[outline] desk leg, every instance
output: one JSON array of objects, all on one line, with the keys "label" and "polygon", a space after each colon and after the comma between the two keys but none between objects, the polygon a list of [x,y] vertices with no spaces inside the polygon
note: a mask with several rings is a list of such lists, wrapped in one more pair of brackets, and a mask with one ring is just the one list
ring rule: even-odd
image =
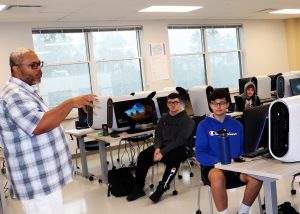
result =
[{"label": "desk leg", "polygon": [[266,214],[278,214],[277,201],[276,183],[276,181],[274,180],[267,179],[263,181],[264,191],[265,196],[265,200]]},{"label": "desk leg", "polygon": [[108,182],[108,171],[107,158],[106,151],[105,142],[101,141],[98,141],[99,145],[99,149],[100,159],[101,172],[102,182],[105,184],[109,183]]},{"label": "desk leg", "polygon": [[6,200],[3,187],[3,178],[1,173],[0,176],[0,188],[1,188],[0,192],[1,200],[0,211],[1,211],[0,213],[6,214],[8,213],[7,209]]},{"label": "desk leg", "polygon": [[83,137],[79,137],[78,139],[79,143],[80,153],[81,162],[82,170],[82,175],[86,178],[90,177],[89,176],[88,169],[87,160],[85,148],[84,138]]}]

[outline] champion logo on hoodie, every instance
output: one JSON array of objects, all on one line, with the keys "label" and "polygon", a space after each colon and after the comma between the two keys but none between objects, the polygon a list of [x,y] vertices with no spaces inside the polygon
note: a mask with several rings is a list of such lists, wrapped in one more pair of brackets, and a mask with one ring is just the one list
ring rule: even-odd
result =
[{"label": "champion logo on hoodie", "polygon": [[[209,131],[209,136],[218,136],[218,133],[215,131]],[[229,132],[226,134],[229,136],[233,136],[237,135],[237,133],[233,133]]]}]

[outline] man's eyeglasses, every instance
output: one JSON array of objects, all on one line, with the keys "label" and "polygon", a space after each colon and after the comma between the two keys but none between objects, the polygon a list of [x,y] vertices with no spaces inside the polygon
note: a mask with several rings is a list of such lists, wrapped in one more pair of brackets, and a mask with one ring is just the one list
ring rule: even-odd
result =
[{"label": "man's eyeglasses", "polygon": [[181,102],[176,101],[172,102],[170,101],[166,103],[168,104],[166,105],[170,106],[174,106],[179,104]]},{"label": "man's eyeglasses", "polygon": [[218,107],[223,107],[228,103],[224,102],[218,102],[220,103],[213,101],[212,100],[211,105],[213,105],[215,107],[220,106]]},{"label": "man's eyeglasses", "polygon": [[38,67],[43,67],[44,63],[43,61],[39,61],[37,62],[33,62],[29,64],[19,64],[16,66],[21,65],[25,65],[30,67],[34,70],[38,69]]}]

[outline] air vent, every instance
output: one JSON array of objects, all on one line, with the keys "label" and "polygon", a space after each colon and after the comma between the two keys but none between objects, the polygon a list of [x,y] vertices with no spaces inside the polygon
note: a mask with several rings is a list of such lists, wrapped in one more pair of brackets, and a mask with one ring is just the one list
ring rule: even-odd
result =
[{"label": "air vent", "polygon": [[11,5],[6,8],[6,11],[21,12],[39,12],[41,7],[43,6],[39,5]]}]

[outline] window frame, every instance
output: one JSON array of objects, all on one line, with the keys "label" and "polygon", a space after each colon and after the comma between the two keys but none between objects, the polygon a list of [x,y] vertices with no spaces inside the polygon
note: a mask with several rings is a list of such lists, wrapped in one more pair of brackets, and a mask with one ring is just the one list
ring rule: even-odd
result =
[{"label": "window frame", "polygon": [[[62,61],[61,63],[54,63],[48,64],[45,58],[45,65],[43,66],[47,67],[67,65],[83,64],[87,64],[89,71],[89,75],[91,91],[94,94],[100,96],[101,94],[100,88],[98,88],[98,80],[97,73],[96,66],[97,62],[110,61],[121,61],[126,60],[137,59],[140,71],[140,75],[141,87],[144,91],[145,81],[145,77],[144,70],[142,53],[141,46],[141,36],[142,26],[120,26],[116,27],[94,27],[72,28],[64,28],[60,29],[55,28],[37,29],[32,29],[32,38],[34,34],[68,33],[84,33],[84,41],[86,52],[87,60],[85,61],[66,62]],[[134,31],[136,34],[136,45],[137,49],[138,57],[118,58],[105,59],[103,60],[99,59],[95,59],[93,52],[93,46],[92,33],[95,32],[107,32],[107,31],[111,32],[116,31]],[[37,85],[38,91],[40,91],[40,85]],[[113,94],[109,96],[114,96]]]},{"label": "window frame", "polygon": [[[239,66],[240,72],[239,71],[241,79],[243,77],[245,73],[243,63],[244,65],[243,51],[241,42],[241,31],[243,26],[239,24],[237,25],[233,25],[227,24],[229,25],[168,25],[168,30],[177,29],[199,29],[201,34],[202,50],[204,51],[200,52],[188,53],[175,54],[171,54],[171,49],[170,52],[170,59],[172,62],[172,57],[175,56],[186,56],[199,55],[199,57],[203,57],[204,61],[204,72],[205,76],[204,78],[206,81],[206,85],[212,85],[213,80],[212,79],[212,65],[210,59],[213,54],[226,53],[238,53]],[[235,28],[236,30],[237,49],[235,49],[224,51],[209,51],[208,48],[208,43],[206,29],[210,29],[212,28],[218,28],[216,29],[225,28]],[[238,91],[238,88],[232,88],[230,89],[233,93],[234,92]],[[173,76],[173,83],[175,83],[174,74]],[[173,73],[173,69],[171,72]]]}]

